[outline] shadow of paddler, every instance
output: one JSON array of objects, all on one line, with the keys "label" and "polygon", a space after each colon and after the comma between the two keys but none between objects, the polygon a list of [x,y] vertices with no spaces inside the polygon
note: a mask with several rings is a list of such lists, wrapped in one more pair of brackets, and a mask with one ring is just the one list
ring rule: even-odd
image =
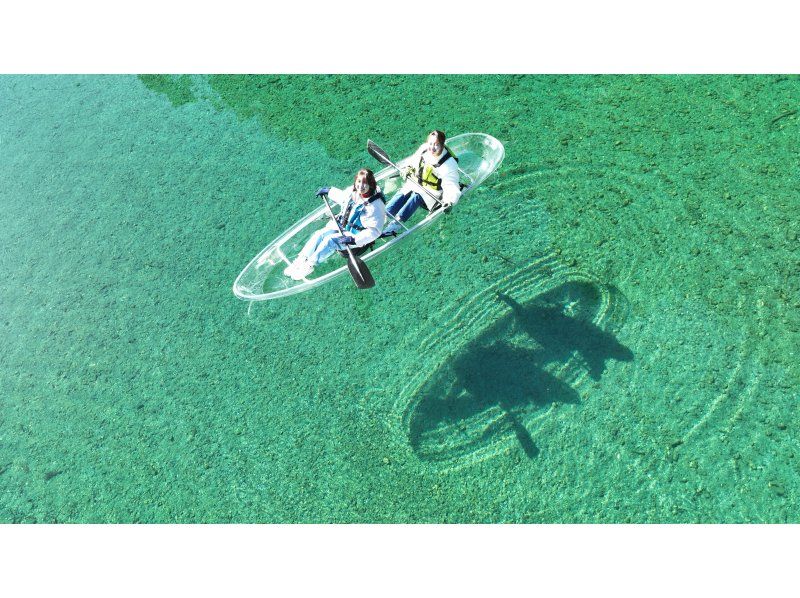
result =
[{"label": "shadow of paddler", "polygon": [[497,293],[498,300],[511,307],[511,311],[490,324],[477,336],[428,377],[414,394],[406,421],[411,446],[421,458],[429,460],[452,460],[491,446],[503,446],[502,439],[513,433],[527,457],[533,458],[540,452],[525,425],[534,411],[553,403],[579,403],[579,394],[574,387],[582,371],[598,381],[601,377],[609,359],[631,361],[634,357],[632,352],[600,325],[611,329],[618,324],[627,303],[616,288],[573,279],[522,304],[504,293]]},{"label": "shadow of paddler", "polygon": [[[590,376],[595,380],[599,380],[604,372],[607,360],[633,361],[633,352],[617,340],[614,335],[600,328],[592,322],[581,317],[582,313],[572,316],[565,313],[564,296],[553,292],[541,296],[524,306],[520,304],[507,295],[498,292],[498,298],[512,307],[515,324],[542,347],[539,366],[554,362],[566,362],[575,350],[579,353]],[[573,296],[586,297],[587,292],[590,296],[598,292],[596,287],[587,283],[580,284],[572,283],[569,288]],[[566,306],[568,309],[571,303],[567,301]]]},{"label": "shadow of paddler", "polygon": [[458,355],[437,378],[437,382],[424,389],[425,397],[419,404],[411,421],[410,440],[415,448],[420,446],[427,431],[443,427],[456,426],[494,408],[500,408],[502,417],[484,430],[483,434],[488,436],[498,432],[503,428],[513,431],[526,455],[533,458],[539,451],[521,419],[521,414],[533,408],[540,408],[553,402],[578,403],[579,395],[573,388],[548,372],[536,366],[536,351],[512,346],[500,340],[488,346],[473,345]]}]

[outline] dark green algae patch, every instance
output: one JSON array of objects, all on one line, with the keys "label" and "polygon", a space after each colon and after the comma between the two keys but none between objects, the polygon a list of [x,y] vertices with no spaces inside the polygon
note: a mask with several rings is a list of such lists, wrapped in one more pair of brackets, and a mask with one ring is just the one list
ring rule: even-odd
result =
[{"label": "dark green algae patch", "polygon": [[142,83],[154,92],[164,94],[170,101],[172,105],[176,107],[195,101],[196,99],[191,90],[192,81],[190,77],[186,75],[173,76],[167,75],[140,75],[139,78]]},{"label": "dark green algae patch", "polygon": [[[5,215],[0,359],[4,390],[0,415],[0,521],[22,522],[798,522],[797,423],[800,328],[800,184],[797,180],[800,79],[796,76],[205,76],[2,77],[0,201]],[[363,149],[368,136],[397,157],[413,150],[434,126],[451,134],[480,130],[501,139],[508,153],[502,168],[446,219],[373,263],[377,289],[362,294],[345,278],[300,296],[247,308],[229,292],[233,278],[257,251],[314,205],[313,190],[324,184],[345,184],[358,167],[376,166]]]}]

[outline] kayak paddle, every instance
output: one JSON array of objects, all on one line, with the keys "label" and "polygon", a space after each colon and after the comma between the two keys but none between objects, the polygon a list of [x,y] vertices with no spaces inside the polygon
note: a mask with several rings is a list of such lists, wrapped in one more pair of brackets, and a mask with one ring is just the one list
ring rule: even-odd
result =
[{"label": "kayak paddle", "polygon": [[[371,273],[364,262],[352,253],[350,247],[346,245],[348,269],[356,285],[360,289],[368,289],[374,287],[376,283]],[[338,228],[341,235],[344,235],[344,231],[333,213],[328,201],[327,195],[322,195],[322,198],[328,210],[330,216]]]},{"label": "kayak paddle", "polygon": [[368,139],[367,148],[368,153],[380,162],[385,165],[393,167],[398,173],[409,181],[417,189],[423,192],[438,205],[442,208],[442,204],[440,200],[428,190],[413,179],[410,178],[401,171],[400,168],[391,161],[385,151],[378,146],[373,141]]}]

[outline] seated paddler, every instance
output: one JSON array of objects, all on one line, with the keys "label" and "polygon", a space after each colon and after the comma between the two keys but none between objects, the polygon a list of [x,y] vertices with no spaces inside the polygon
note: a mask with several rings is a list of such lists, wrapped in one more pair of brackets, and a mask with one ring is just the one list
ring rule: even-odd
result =
[{"label": "seated paddler", "polygon": [[[384,234],[389,235],[396,233],[402,228],[398,222],[406,222],[421,205],[429,210],[451,207],[457,203],[461,195],[461,189],[457,159],[445,146],[445,135],[443,131],[435,130],[428,135],[426,140],[409,160],[406,172],[408,178],[415,181],[418,185],[413,185],[408,180],[387,204],[387,211],[392,217]],[[420,192],[419,186],[425,189],[428,193]],[[432,200],[431,195],[437,199]]]},{"label": "seated paddler", "polygon": [[330,187],[322,187],[316,192],[318,197],[325,195],[339,205],[341,209],[337,219],[343,231],[332,221],[312,235],[291,265],[284,270],[284,274],[295,280],[302,280],[311,274],[316,266],[328,258],[337,251],[344,251],[347,246],[353,249],[369,246],[380,236],[385,222],[386,212],[383,193],[376,183],[374,173],[369,169],[363,168],[356,174],[353,185],[345,189]]}]

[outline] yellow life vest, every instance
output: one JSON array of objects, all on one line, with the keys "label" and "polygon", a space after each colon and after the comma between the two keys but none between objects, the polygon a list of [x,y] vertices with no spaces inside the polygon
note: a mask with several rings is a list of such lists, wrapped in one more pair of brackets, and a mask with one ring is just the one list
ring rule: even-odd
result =
[{"label": "yellow life vest", "polygon": [[441,191],[441,187],[442,179],[436,176],[434,169],[438,167],[451,157],[457,160],[445,146],[442,156],[436,164],[431,165],[424,162],[424,153],[420,158],[419,164],[417,168],[417,182],[423,186],[431,189],[435,191]]}]

